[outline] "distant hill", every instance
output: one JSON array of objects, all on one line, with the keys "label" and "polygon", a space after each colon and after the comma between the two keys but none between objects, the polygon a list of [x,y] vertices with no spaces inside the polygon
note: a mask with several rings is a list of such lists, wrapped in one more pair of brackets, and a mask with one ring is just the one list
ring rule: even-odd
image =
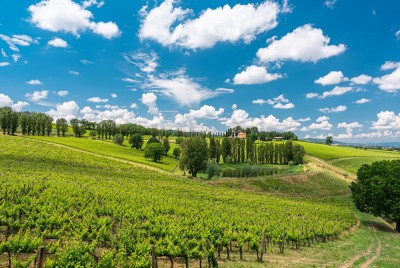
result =
[{"label": "distant hill", "polygon": [[[345,146],[356,147],[378,148],[384,147],[385,148],[400,148],[400,142],[390,142],[370,143],[347,143],[338,141],[334,141],[333,144]],[[325,139],[309,138],[305,139],[303,139],[303,141],[315,143],[325,144]]]}]

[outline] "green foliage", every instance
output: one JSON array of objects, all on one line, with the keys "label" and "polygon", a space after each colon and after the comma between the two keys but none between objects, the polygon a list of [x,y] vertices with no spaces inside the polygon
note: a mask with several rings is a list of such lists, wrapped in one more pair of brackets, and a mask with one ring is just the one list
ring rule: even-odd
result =
[{"label": "green foliage", "polygon": [[135,149],[140,150],[142,147],[144,142],[143,139],[142,135],[138,133],[131,135],[129,139],[129,143],[130,143],[132,148],[137,148]]},{"label": "green foliage", "polygon": [[65,136],[65,135],[68,129],[68,124],[66,120],[67,119],[62,118],[58,118],[56,122],[56,126],[57,136],[60,136],[60,133],[64,138]]},{"label": "green foliage", "polygon": [[210,179],[216,175],[218,175],[220,170],[218,163],[217,164],[216,159],[211,159],[207,162],[206,171],[207,176],[208,174],[208,179]]},{"label": "green foliage", "polygon": [[0,127],[2,130],[4,135],[5,133],[13,135],[15,134],[19,124],[19,114],[15,111],[14,111],[9,107],[3,107],[1,108],[0,109]]},{"label": "green foliage", "polygon": [[191,137],[193,138],[186,139],[182,154],[184,156],[180,158],[180,164],[185,167],[193,177],[197,177],[197,173],[205,169],[207,164],[208,156],[208,151],[207,144],[206,140],[200,137]]},{"label": "green foliage", "polygon": [[[33,140],[1,135],[0,140],[0,175],[0,220],[2,226],[8,226],[33,239],[40,236],[53,237],[51,252],[55,253],[46,263],[46,267],[96,267],[101,264],[106,267],[150,267],[150,245],[155,245],[157,257],[178,259],[181,255],[193,259],[203,255],[203,260],[211,258],[218,247],[229,247],[229,242],[242,241],[254,246],[261,243],[260,235],[266,228],[271,241],[279,241],[284,226],[287,231],[287,243],[295,243],[299,239],[306,241],[315,237],[331,238],[352,227],[356,222],[352,211],[347,202],[339,199],[291,198],[261,194],[225,186],[208,185],[196,180],[187,180],[141,168],[118,161],[84,152],[77,154],[76,150],[41,142],[53,139],[44,137]],[[95,144],[103,153],[111,149],[121,153],[125,147],[118,147],[109,142],[87,139],[64,138],[52,138],[69,144],[73,147],[80,143],[89,148]],[[255,251],[251,249],[248,258],[256,260]],[[272,251],[279,251],[275,243],[270,245]],[[125,148],[128,153],[132,154],[132,150]],[[96,264],[95,252],[99,258]],[[18,232],[10,235],[15,238]],[[100,257],[99,249],[104,252]]]},{"label": "green foliage", "polygon": [[171,146],[170,145],[168,138],[166,138],[163,140],[163,144],[165,152],[165,156],[169,155],[168,154],[168,150],[169,151]]},{"label": "green foliage", "polygon": [[173,151],[173,157],[174,155],[175,159],[179,159],[179,158],[181,154],[181,149],[179,147],[175,147]]},{"label": "green foliage", "polygon": [[72,126],[72,129],[75,135],[75,137],[82,137],[86,132],[87,131],[85,125],[84,126],[84,121],[76,119],[72,119],[70,122]]},{"label": "green foliage", "polygon": [[124,136],[121,134],[116,134],[113,139],[113,142],[118,145],[121,146],[124,142]]},{"label": "green foliage", "polygon": [[152,142],[154,143],[148,143],[145,149],[145,158],[151,158],[154,162],[161,161],[161,160],[165,154],[165,150],[164,146],[160,143]]},{"label": "green foliage", "polygon": [[151,136],[147,142],[147,144],[154,143],[161,143],[160,140],[158,140],[155,136]]},{"label": "green foliage", "polygon": [[388,218],[396,222],[396,229],[400,232],[400,160],[395,160],[391,161],[385,161],[375,162],[370,165],[364,165],[357,171],[357,180],[351,183],[350,188],[352,192],[353,201],[357,208],[364,212],[370,213],[374,215]]},{"label": "green foliage", "polygon": [[325,144],[328,145],[332,145],[333,141],[333,137],[331,136],[327,136],[325,140]]}]

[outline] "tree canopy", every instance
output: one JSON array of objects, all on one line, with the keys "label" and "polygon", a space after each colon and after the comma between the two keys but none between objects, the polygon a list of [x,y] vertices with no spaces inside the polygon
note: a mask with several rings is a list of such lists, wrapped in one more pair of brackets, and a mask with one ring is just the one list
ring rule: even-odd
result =
[{"label": "tree canopy", "polygon": [[375,162],[370,165],[364,165],[357,171],[357,180],[351,183],[350,188],[352,192],[352,197],[355,204],[358,209],[364,212],[370,213],[374,215],[388,218],[396,222],[396,230],[400,232],[400,160],[394,160],[392,161],[383,161]]}]

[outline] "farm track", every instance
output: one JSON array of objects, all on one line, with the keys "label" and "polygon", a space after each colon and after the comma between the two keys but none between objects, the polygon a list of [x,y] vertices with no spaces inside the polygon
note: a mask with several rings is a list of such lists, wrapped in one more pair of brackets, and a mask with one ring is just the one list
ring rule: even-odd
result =
[{"label": "farm track", "polygon": [[360,265],[360,268],[366,268],[370,265],[377,259],[378,259],[381,253],[382,249],[382,245],[381,240],[377,237],[376,233],[376,229],[373,227],[372,227],[375,236],[378,242],[378,246],[376,250],[374,255],[370,258],[365,261],[365,262]]},{"label": "farm track", "polygon": [[23,138],[34,141],[52,145],[59,147],[68,149],[87,154],[95,156],[102,157],[107,159],[114,160],[119,162],[126,163],[130,165],[150,170],[169,175],[174,175],[174,173],[161,169],[144,164],[125,159],[123,159],[116,157],[109,156],[97,153],[95,153],[80,149],[74,147],[61,144],[48,141],[44,141],[36,139],[34,139],[24,136],[16,136],[19,138]]},{"label": "farm track", "polygon": [[[334,166],[327,162],[321,159],[314,156],[308,155],[306,155],[310,160],[319,167],[324,169],[337,176],[337,177],[342,179],[348,182],[352,182],[352,181],[356,180],[357,176],[350,174],[346,171],[335,166]],[[346,173],[347,177],[346,179],[345,175]]]}]

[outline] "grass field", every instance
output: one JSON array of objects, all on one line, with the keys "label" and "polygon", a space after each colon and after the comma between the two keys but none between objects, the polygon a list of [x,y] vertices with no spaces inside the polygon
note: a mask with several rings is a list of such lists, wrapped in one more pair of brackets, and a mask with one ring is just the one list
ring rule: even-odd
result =
[{"label": "grass field", "polygon": [[123,146],[119,146],[113,143],[109,140],[106,141],[88,138],[62,137],[58,137],[52,136],[48,137],[36,136],[30,136],[26,138],[28,138],[55,143],[63,145],[101,155],[108,156],[131,161],[139,163],[169,171],[174,171],[177,166],[178,161],[171,156],[171,149],[168,157],[163,157],[162,162],[154,162],[150,159],[144,158],[144,151],[140,150],[132,149],[126,141]]}]

